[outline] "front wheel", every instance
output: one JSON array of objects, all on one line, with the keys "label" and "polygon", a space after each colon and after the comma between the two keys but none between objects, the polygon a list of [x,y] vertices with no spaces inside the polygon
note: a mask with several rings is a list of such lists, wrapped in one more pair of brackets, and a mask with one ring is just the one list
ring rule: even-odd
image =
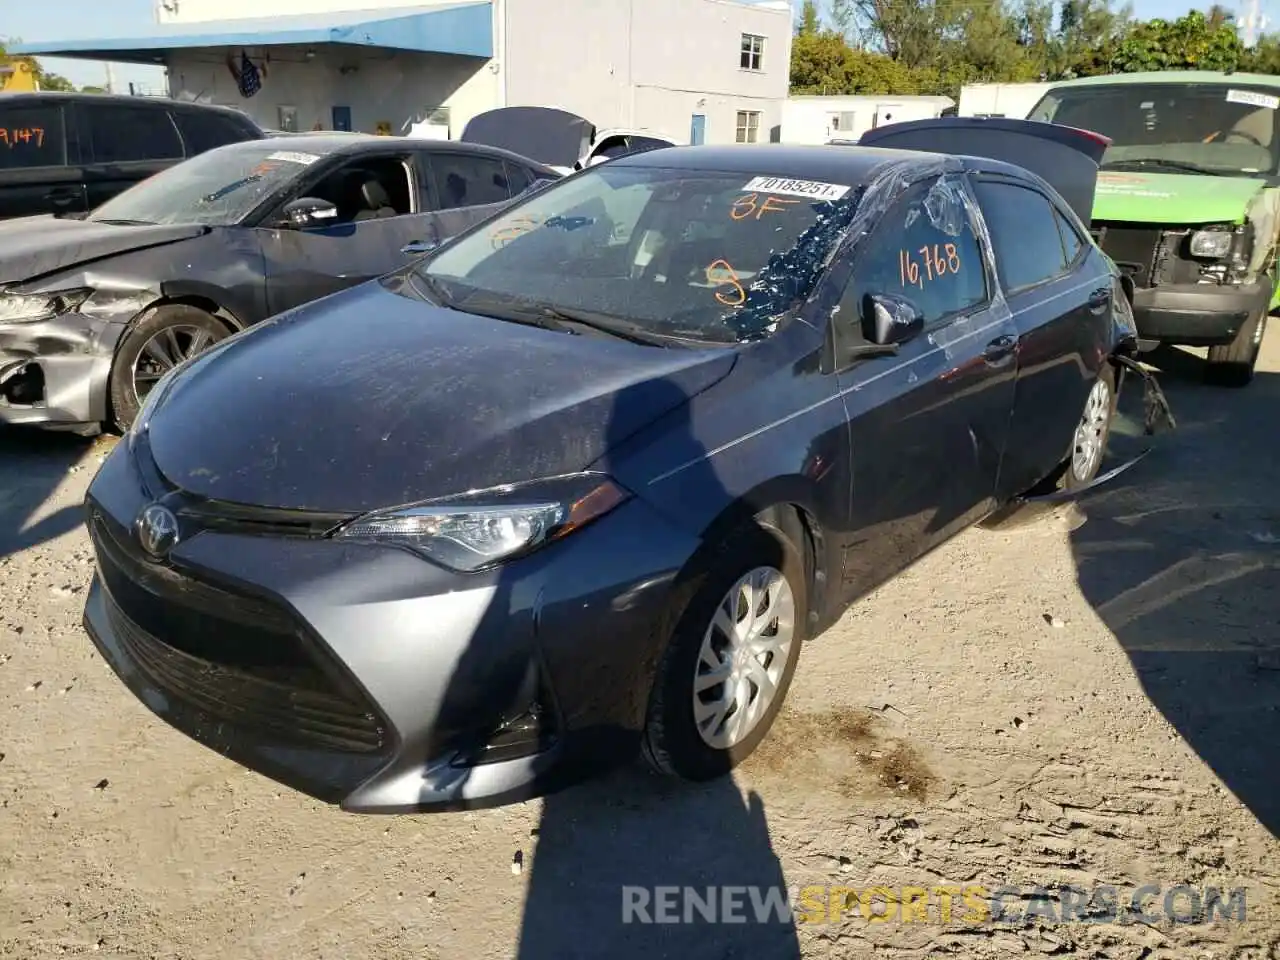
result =
[{"label": "front wheel", "polygon": [[1206,380],[1218,386],[1243,387],[1252,381],[1255,371],[1268,316],[1264,312],[1242,325],[1232,343],[1210,347],[1208,353],[1208,364],[1206,368]]},{"label": "front wheel", "polygon": [[654,683],[643,739],[644,757],[657,771],[696,782],[728,773],[763,741],[782,706],[796,666],[807,618],[807,584],[800,548],[778,530],[760,524],[725,546],[673,633]]},{"label": "front wheel", "polygon": [[167,304],[150,311],[125,334],[117,350],[110,377],[109,385],[112,417],[117,430],[127,431],[136,417],[147,394],[169,370],[230,335],[230,331],[218,318],[198,308],[184,304]]}]

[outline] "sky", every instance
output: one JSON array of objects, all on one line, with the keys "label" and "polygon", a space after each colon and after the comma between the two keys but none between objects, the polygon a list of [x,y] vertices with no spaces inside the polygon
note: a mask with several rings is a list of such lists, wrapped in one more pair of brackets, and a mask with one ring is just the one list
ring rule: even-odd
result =
[{"label": "sky", "polygon": [[[6,0],[0,20],[0,36],[15,37],[30,42],[131,35],[138,31],[146,31],[155,24],[154,0]],[[106,66],[99,62],[41,56],[40,63],[49,71],[66,77],[78,86],[89,85],[105,86]],[[130,82],[155,90],[164,89],[164,77],[162,67],[115,64],[113,70],[117,90],[126,91]],[[1209,6],[1181,0],[1133,0],[1135,15],[1141,18],[1180,16],[1193,6]],[[1271,4],[1262,3],[1264,13]],[[369,4],[353,2],[353,7]],[[1224,5],[1235,7],[1235,3],[1229,1]]]}]

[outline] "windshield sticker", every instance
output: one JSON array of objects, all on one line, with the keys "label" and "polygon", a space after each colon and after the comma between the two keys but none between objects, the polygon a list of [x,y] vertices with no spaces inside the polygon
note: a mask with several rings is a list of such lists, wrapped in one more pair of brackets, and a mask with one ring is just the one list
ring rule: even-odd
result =
[{"label": "windshield sticker", "polygon": [[708,282],[720,287],[728,286],[732,288],[732,293],[723,293],[717,290],[714,295],[715,299],[724,306],[733,307],[741,306],[746,300],[746,293],[737,274],[729,263],[723,259],[716,259],[706,269],[705,274]]},{"label": "windshield sticker", "polygon": [[303,165],[308,165],[315,162],[320,159],[319,155],[293,151],[278,151],[268,155],[267,159],[295,163]]},{"label": "windshield sticker", "polygon": [[730,211],[730,217],[737,222],[754,216],[758,220],[767,212],[783,212],[788,205],[799,204],[800,200],[785,200],[777,196],[767,196],[761,201],[758,193],[750,193],[741,197],[732,204]]},{"label": "windshield sticker", "polygon": [[766,193],[783,196],[796,196],[819,200],[838,200],[846,195],[851,187],[844,185],[791,179],[776,177],[756,177],[742,187],[743,193]]},{"label": "windshield sticker", "polygon": [[926,284],[949,274],[958,274],[963,266],[956,244],[942,244],[924,245],[915,252],[904,249],[899,251],[900,280],[904,289],[909,285],[923,290]]},{"label": "windshield sticker", "polygon": [[1231,89],[1226,93],[1226,101],[1229,102],[1250,105],[1275,110],[1280,108],[1280,97],[1272,95],[1251,91]]}]

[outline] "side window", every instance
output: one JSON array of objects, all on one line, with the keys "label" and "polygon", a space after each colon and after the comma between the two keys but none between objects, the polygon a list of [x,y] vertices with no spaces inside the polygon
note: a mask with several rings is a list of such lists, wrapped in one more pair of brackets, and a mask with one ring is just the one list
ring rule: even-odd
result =
[{"label": "side window", "polygon": [[505,163],[510,193],[513,196],[517,195],[529,187],[535,178],[528,169],[509,161]]},{"label": "side window", "polygon": [[507,177],[503,161],[493,158],[456,154],[436,153],[430,156],[440,208],[447,209],[501,202],[510,198],[512,193]]},{"label": "side window", "polygon": [[921,310],[928,325],[948,316],[973,309],[988,300],[985,268],[981,248],[972,226],[970,212],[955,180],[930,179],[911,186],[886,212],[870,236],[863,240],[842,310],[856,321],[864,294],[873,293],[900,296],[912,302]]},{"label": "side window", "polygon": [[306,191],[307,195],[333,202],[338,210],[337,218],[327,223],[347,223],[401,216],[412,212],[410,181],[406,163],[399,157],[379,157],[362,159],[345,164],[327,175],[318,183]]},{"label": "side window", "polygon": [[1049,200],[1037,190],[1010,183],[995,181],[979,181],[973,184],[991,237],[1001,284],[1006,291],[1016,291],[1054,278],[1064,273],[1068,263],[1059,229],[1057,214]]},{"label": "side window", "polygon": [[217,113],[198,113],[188,110],[173,111],[173,116],[186,147],[186,156],[190,157],[220,146],[250,139],[245,125],[230,117]]},{"label": "side window", "polygon": [[1079,255],[1084,242],[1077,230],[1065,216],[1055,207],[1054,213],[1063,247],[1065,260],[1067,265],[1073,264]]},{"label": "side window", "polygon": [[86,120],[91,157],[94,163],[121,163],[141,161],[181,159],[183,155],[182,143],[167,111],[153,107],[132,106],[103,103],[97,104],[89,103],[81,106],[82,115]]},{"label": "side window", "polygon": [[63,109],[60,104],[9,105],[0,106],[0,170],[55,166],[63,166],[66,162],[65,127]]}]

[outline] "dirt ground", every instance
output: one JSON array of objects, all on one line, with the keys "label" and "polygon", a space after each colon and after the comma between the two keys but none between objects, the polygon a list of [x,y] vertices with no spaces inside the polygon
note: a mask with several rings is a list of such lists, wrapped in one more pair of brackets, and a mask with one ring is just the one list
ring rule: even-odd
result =
[{"label": "dirt ground", "polygon": [[[78,623],[92,564],[77,505],[108,442],[11,432],[0,440],[0,957],[37,958],[82,954],[144,958],[323,958],[840,957],[1280,958],[1280,767],[1280,330],[1272,330],[1257,381],[1243,392],[1201,386],[1196,358],[1174,353],[1159,360],[1179,425],[1142,463],[1079,507],[1023,517],[1011,527],[970,530],[870,597],[804,650],[788,711],[763,749],[732,779],[694,789],[666,784],[636,768],[539,802],[479,813],[391,818],[349,816],[290,792],[203,749],[152,717],[94,654]],[[936,897],[922,920],[875,922],[861,915],[856,897],[867,887],[1117,887],[1122,892],[1159,885],[1143,922],[1066,922],[941,918]],[[834,922],[623,924],[623,886],[850,886],[854,905]],[[1188,883],[1180,909],[1209,886],[1246,889],[1247,919],[1175,923],[1160,915],[1165,890]]]}]

